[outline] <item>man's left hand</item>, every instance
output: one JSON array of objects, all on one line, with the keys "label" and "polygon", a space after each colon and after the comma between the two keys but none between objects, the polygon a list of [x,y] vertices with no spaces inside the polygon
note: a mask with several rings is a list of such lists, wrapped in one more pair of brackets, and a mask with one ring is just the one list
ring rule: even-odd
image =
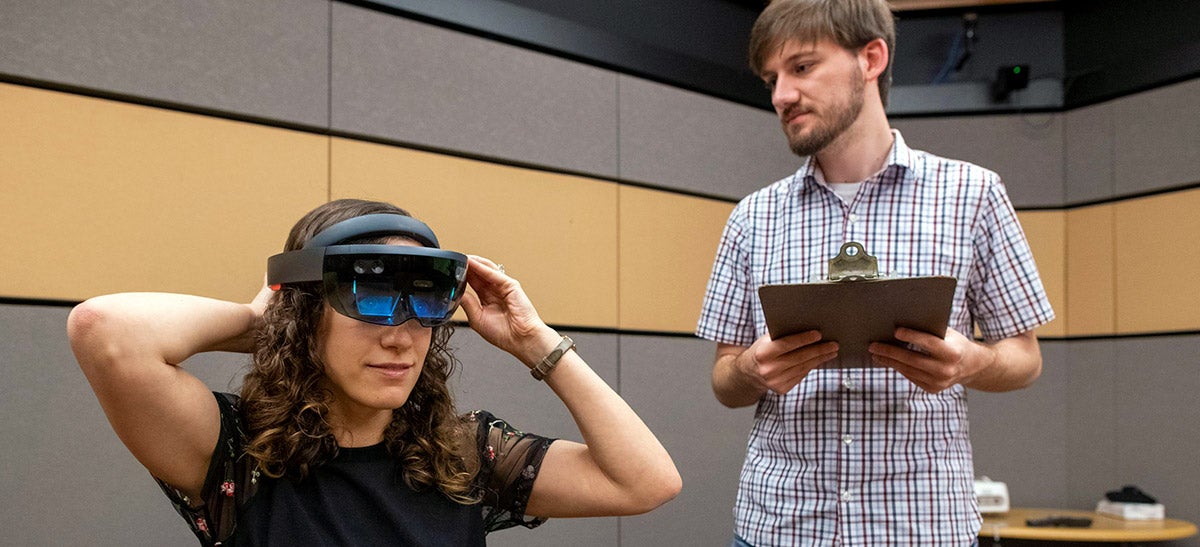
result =
[{"label": "man's left hand", "polygon": [[991,348],[976,343],[953,329],[948,329],[944,339],[932,334],[900,327],[894,334],[897,339],[908,344],[912,349],[881,343],[873,343],[868,348],[874,362],[894,369],[925,391],[931,393],[939,393],[957,384],[965,383],[993,362],[995,357]]}]

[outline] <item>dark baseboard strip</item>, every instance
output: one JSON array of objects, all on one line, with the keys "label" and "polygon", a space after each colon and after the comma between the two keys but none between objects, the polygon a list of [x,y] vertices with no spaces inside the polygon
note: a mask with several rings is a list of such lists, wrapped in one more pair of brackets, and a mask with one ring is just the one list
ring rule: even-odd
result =
[{"label": "dark baseboard strip", "polygon": [[1200,330],[1180,330],[1178,331],[1163,331],[1139,333],[1100,335],[1060,336],[1039,336],[1039,341],[1060,341],[1067,342],[1086,341],[1119,340],[1150,338],[1164,338],[1175,337],[1196,336],[1200,335]]},{"label": "dark baseboard strip", "polygon": [[1200,188],[1200,181],[1194,182],[1160,188],[1151,190],[1120,195],[1102,199],[1070,203],[1059,209],[1072,209],[1120,202],[1135,199],[1155,196],[1177,192],[1186,191]]},{"label": "dark baseboard strip", "polygon": [[0,306],[28,306],[51,307],[73,307],[79,304],[81,301],[52,299],[30,298],[8,297],[0,296]]},{"label": "dark baseboard strip", "polygon": [[[643,336],[698,339],[692,332],[642,330],[629,330],[613,328],[605,328],[553,323],[549,325],[556,330],[581,333],[638,336]],[[1200,336],[1200,330],[1181,330],[1126,334],[1074,336],[1039,336],[1040,341],[1060,341],[1064,342],[1081,341],[1108,340],[1192,336]],[[81,301],[51,299],[10,297],[0,296],[0,306],[32,306],[62,308],[77,306]],[[470,328],[465,322],[454,321],[455,328]]]}]

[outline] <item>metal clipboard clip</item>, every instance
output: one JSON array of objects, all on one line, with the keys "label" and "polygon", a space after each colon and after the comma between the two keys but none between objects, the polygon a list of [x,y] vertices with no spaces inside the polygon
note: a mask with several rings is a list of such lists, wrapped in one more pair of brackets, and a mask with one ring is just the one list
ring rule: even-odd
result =
[{"label": "metal clipboard clip", "polygon": [[828,261],[829,272],[828,281],[849,282],[878,278],[878,262],[876,257],[867,253],[862,245],[857,242],[851,241],[843,244],[838,255]]}]

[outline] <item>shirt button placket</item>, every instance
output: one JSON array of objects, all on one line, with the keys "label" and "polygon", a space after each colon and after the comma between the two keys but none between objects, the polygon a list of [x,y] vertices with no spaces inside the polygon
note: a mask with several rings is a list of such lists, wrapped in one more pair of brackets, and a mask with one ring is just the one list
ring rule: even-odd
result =
[{"label": "shirt button placket", "polygon": [[846,241],[861,241],[857,235],[860,217],[857,213],[848,213],[845,215],[844,228],[843,232]]},{"label": "shirt button placket", "polygon": [[[839,498],[840,502],[847,503],[853,501],[854,496],[850,489],[844,488],[840,491]],[[840,439],[843,446],[843,449],[848,451],[854,442],[854,438],[851,434],[847,433],[841,436]]]}]

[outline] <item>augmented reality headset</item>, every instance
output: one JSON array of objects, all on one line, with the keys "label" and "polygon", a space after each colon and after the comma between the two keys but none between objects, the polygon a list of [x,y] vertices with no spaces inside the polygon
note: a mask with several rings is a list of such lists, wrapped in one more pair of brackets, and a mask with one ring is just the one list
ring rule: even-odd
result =
[{"label": "augmented reality headset", "polygon": [[[268,259],[267,282],[273,289],[291,283],[322,282],[324,298],[338,313],[357,320],[380,325],[399,325],[414,318],[424,327],[438,326],[448,322],[457,308],[466,284],[467,257],[460,253],[440,249],[436,236],[428,226],[414,218],[398,214],[370,214],[339,222],[318,233],[299,250],[274,255]],[[401,236],[415,240],[424,247],[381,244],[339,244],[347,240],[384,236]]]}]

